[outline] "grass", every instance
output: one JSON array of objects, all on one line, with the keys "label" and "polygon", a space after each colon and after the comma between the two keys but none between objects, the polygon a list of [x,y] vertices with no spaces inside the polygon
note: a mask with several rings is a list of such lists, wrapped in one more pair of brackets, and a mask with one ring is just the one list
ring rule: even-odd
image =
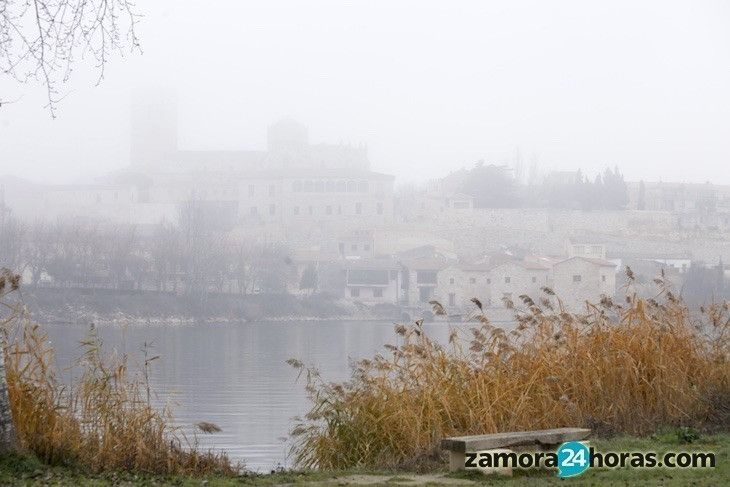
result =
[{"label": "grass", "polygon": [[12,415],[20,450],[31,454],[47,465],[70,467],[86,472],[126,472],[172,475],[204,475],[211,474],[234,475],[240,470],[224,455],[198,449],[194,439],[190,440],[173,427],[173,417],[169,407],[157,408],[152,403],[153,393],[149,384],[149,368],[156,358],[145,353],[145,361],[138,372],[130,369],[126,356],[116,356],[105,350],[100,339],[92,329],[81,345],[81,352],[72,382],[64,384],[59,380],[51,347],[47,337],[39,326],[29,321],[20,307],[8,307],[12,311],[3,321],[5,369]]},{"label": "grass", "polygon": [[478,323],[465,338],[454,330],[446,347],[433,342],[419,324],[395,326],[401,343],[385,346],[385,352],[355,365],[350,381],[334,384],[326,381],[314,370],[295,360],[289,361],[305,375],[312,408],[291,432],[298,439],[294,452],[299,467],[328,469],[381,468],[427,469],[444,462],[437,445],[442,437],[573,426],[591,427],[598,435],[647,435],[662,427],[729,428],[730,422],[730,314],[727,303],[704,309],[701,317],[693,317],[687,307],[665,288],[660,298],[647,300],[631,296],[620,305],[607,298],[579,313],[569,313],[547,287],[538,303],[523,295],[520,309],[514,306],[518,327],[510,333],[492,325],[480,311],[474,316]]},{"label": "grass", "polygon": [[234,477],[214,475],[200,476],[135,474],[126,472],[110,472],[93,474],[66,467],[50,467],[31,456],[16,456],[0,458],[0,485],[17,486],[52,485],[66,486],[85,485],[100,485],[199,486],[205,481],[207,486],[228,487],[250,485],[272,486],[277,485],[302,485],[306,486],[349,485],[500,485],[510,486],[567,485],[616,485],[679,486],[690,485],[707,486],[726,485],[730,484],[730,434],[706,435],[689,444],[680,442],[674,430],[644,438],[626,437],[592,441],[599,451],[669,451],[692,450],[715,451],[718,456],[718,467],[713,470],[683,470],[657,469],[647,470],[625,469],[612,470],[606,469],[589,471],[574,479],[558,479],[553,472],[545,471],[516,472],[514,477],[488,477],[476,472],[449,473],[442,469],[426,475],[403,471],[373,470],[315,471],[292,471],[261,475],[248,474]]}]

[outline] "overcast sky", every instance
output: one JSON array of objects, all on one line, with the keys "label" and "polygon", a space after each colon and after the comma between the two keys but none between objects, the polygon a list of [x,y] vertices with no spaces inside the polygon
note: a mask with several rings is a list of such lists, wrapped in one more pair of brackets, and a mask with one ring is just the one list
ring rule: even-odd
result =
[{"label": "overcast sky", "polygon": [[44,108],[44,90],[36,86],[18,86],[0,78],[0,92],[5,100],[23,96],[19,102],[0,108],[0,174],[14,174],[40,181],[65,182],[84,180],[127,165],[129,154],[129,105],[133,88],[160,86],[176,91],[179,102],[179,138],[181,149],[265,149],[266,125],[287,116],[308,125],[312,142],[367,142],[374,170],[395,174],[400,182],[426,180],[484,159],[488,162],[507,162],[518,147],[527,161],[537,154],[542,170],[581,168],[589,174],[617,164],[629,179],[730,182],[730,4],[726,1],[455,1],[418,1],[137,0],[138,9],[146,15],[139,27],[145,54],[115,58],[107,68],[105,81],[95,88],[92,70],[79,65],[55,121]]}]

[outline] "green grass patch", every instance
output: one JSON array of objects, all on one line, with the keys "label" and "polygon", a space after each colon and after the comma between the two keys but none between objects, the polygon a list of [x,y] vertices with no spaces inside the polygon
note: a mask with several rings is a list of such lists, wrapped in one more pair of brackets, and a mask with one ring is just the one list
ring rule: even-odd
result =
[{"label": "green grass patch", "polygon": [[428,473],[360,470],[336,471],[288,471],[271,474],[248,474],[232,477],[157,476],[124,472],[99,474],[88,474],[74,468],[48,467],[32,456],[15,455],[0,458],[0,485],[17,486],[55,485],[60,486],[88,485],[93,486],[117,485],[162,486],[198,486],[202,485],[225,487],[252,485],[261,486],[288,485],[316,486],[433,485],[489,485],[524,486],[552,485],[679,486],[690,485],[705,486],[730,485],[730,434],[700,435],[674,430],[667,430],[646,438],[626,437],[592,440],[592,444],[598,452],[653,451],[660,453],[671,451],[712,451],[718,456],[715,469],[670,469],[666,468],[648,469],[594,469],[574,479],[558,479],[554,471],[543,470],[515,471],[513,477],[486,476],[476,471],[448,472],[444,469]]}]

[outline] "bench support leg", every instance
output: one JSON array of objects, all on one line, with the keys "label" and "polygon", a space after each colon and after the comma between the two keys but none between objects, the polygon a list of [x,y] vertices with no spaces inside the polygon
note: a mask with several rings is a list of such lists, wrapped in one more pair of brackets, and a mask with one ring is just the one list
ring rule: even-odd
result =
[{"label": "bench support leg", "polygon": [[462,453],[451,451],[449,453],[449,470],[452,471],[463,470],[465,467],[465,453]]}]

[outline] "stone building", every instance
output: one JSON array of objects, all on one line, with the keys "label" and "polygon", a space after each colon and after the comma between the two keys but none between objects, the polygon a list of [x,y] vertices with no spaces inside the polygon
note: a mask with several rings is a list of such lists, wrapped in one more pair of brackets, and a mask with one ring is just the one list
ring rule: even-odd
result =
[{"label": "stone building", "polygon": [[[219,220],[249,236],[270,241],[284,241],[307,248],[313,241],[337,248],[341,236],[366,229],[370,230],[391,223],[393,219],[393,192],[394,176],[371,171],[366,147],[346,144],[311,144],[305,126],[291,120],[281,121],[269,126],[267,150],[218,151],[180,150],[177,146],[177,110],[173,101],[161,97],[152,103],[136,104],[132,110],[130,167],[104,177],[92,184],[69,186],[34,185],[40,197],[34,198],[26,213],[45,216],[49,218],[66,217],[100,219],[149,227],[163,221],[178,223],[187,207],[204,214],[200,221]],[[357,255],[371,255],[366,248]]]},{"label": "stone building", "polygon": [[614,297],[616,289],[616,265],[608,260],[576,256],[568,258],[554,264],[552,271],[552,288],[556,295],[566,306],[570,311],[578,311],[583,309],[586,301],[597,302],[603,296]]},{"label": "stone building", "polygon": [[346,260],[343,265],[346,274],[345,285],[345,298],[354,301],[370,304],[383,303],[396,304],[401,301],[402,286],[400,266],[394,259],[380,258],[382,259],[366,259]]},{"label": "stone building", "polygon": [[401,262],[403,270],[404,302],[414,305],[427,303],[435,298],[437,288],[439,284],[439,273],[444,269],[449,266],[449,261],[442,258],[416,258],[418,259],[405,260]]},{"label": "stone building", "polygon": [[472,298],[476,298],[486,305],[491,301],[490,278],[490,271],[489,266],[482,264],[453,264],[438,272],[437,278],[438,282],[434,297],[441,304],[446,307],[449,312],[454,312],[467,310],[473,307]]},{"label": "stone building", "polygon": [[542,287],[549,285],[550,273],[550,268],[537,263],[522,261],[511,261],[498,265],[490,270],[490,297],[489,304],[493,306],[501,306],[505,298],[515,303],[519,302],[519,296],[525,294],[537,301],[540,296]]}]

